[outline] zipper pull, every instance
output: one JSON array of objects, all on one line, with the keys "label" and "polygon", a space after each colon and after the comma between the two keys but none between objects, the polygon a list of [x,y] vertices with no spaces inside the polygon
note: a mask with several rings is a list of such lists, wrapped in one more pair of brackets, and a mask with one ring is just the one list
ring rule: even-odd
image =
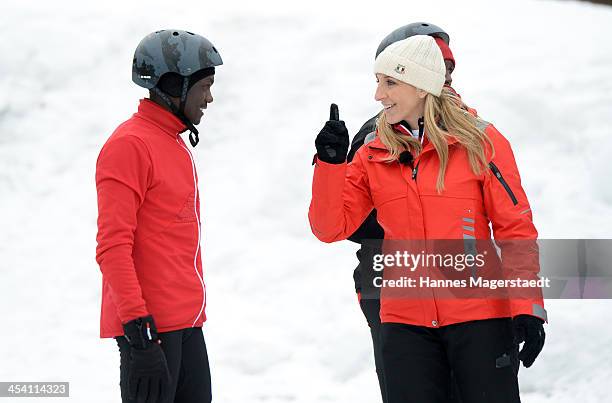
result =
[{"label": "zipper pull", "polygon": [[418,120],[418,124],[419,140],[423,141],[422,140],[422,139],[424,131],[424,118],[422,117],[421,116]]},{"label": "zipper pull", "polygon": [[416,180],[417,172],[418,174],[418,169],[420,162],[421,161],[419,161],[412,171],[412,179],[415,180]]}]

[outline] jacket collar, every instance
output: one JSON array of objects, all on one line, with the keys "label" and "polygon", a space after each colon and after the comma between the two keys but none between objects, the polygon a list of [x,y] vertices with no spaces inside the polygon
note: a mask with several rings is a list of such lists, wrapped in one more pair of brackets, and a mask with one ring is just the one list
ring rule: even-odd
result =
[{"label": "jacket collar", "polygon": [[[367,144],[368,148],[383,150],[388,152],[388,149],[381,140],[378,134],[378,128],[377,130],[375,139]],[[409,123],[403,121],[393,126],[396,131],[401,134],[411,136]],[[433,144],[429,141],[426,133],[424,131],[423,138],[423,144],[422,153],[427,151],[434,150]],[[459,141],[455,137],[451,136],[447,140],[448,145],[451,145]]]},{"label": "jacket collar", "polygon": [[150,99],[145,98],[140,100],[138,111],[135,115],[154,124],[167,134],[175,138],[182,132],[186,130],[186,126],[180,121],[180,119],[170,112]]}]

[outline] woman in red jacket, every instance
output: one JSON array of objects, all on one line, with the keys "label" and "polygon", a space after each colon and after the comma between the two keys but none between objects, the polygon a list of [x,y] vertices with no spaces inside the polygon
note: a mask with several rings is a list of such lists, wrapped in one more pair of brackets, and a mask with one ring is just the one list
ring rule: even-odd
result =
[{"label": "woman in red jacket", "polygon": [[[478,241],[491,239],[490,223],[504,259],[500,261],[495,252],[489,255],[490,265],[500,266],[505,279],[517,282],[538,280],[537,232],[509,142],[492,125],[465,111],[456,95],[444,87],[445,69],[443,57],[433,37],[418,35],[392,44],[377,57],[374,68],[378,84],[375,98],[385,107],[378,118],[376,138],[358,151],[349,165],[345,164],[349,140],[344,123],[339,120],[336,106],[332,105],[330,119],[316,138],[317,155],[309,217],[313,233],[325,243],[345,239],[357,229],[374,207],[378,213],[377,218],[385,233],[385,252],[394,241],[451,240],[475,253],[484,249]],[[447,293],[421,285],[419,290],[398,295],[395,289],[388,290],[389,266],[385,268],[381,301],[383,365],[389,403],[424,402],[445,402],[450,370],[455,373],[462,400],[466,402],[520,402],[517,379],[518,359],[529,368],[543,347],[546,315],[539,289],[510,298],[501,294],[451,298]],[[525,342],[519,354],[517,346]],[[495,251],[485,243],[485,250]]]}]

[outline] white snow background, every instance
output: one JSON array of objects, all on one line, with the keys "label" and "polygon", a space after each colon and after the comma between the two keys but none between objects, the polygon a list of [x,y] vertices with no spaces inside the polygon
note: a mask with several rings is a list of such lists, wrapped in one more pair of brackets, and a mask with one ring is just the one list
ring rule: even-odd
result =
[{"label": "white snow background", "polygon": [[[378,42],[394,28],[419,19],[436,23],[451,33],[451,46],[457,61],[453,85],[464,99],[511,140],[541,238],[612,238],[612,146],[612,8],[573,1],[416,1],[354,2],[328,1],[290,2],[114,1],[90,2],[2,0],[0,12],[0,381],[70,381],[71,402],[119,402],[119,355],[114,341],[98,339],[101,276],[94,258],[97,212],[94,173],[98,150],[117,125],[131,116],[146,91],[131,83],[131,59],[138,41],[148,33],[161,28],[188,29],[208,37],[219,49],[225,64],[217,69],[213,100],[200,127],[202,140],[194,152],[199,171],[202,202],[204,268],[208,294],[207,319],[204,330],[209,351],[215,402],[378,402],[379,396],[368,328],[355,299],[352,276],[357,246],[347,241],[327,246],[314,238],[307,221],[315,137],[328,116],[330,102],[337,103],[352,135],[380,107],[374,100],[373,58]],[[533,367],[519,371],[523,403],[608,402],[612,369],[612,301],[547,301],[550,320],[545,348]]]}]

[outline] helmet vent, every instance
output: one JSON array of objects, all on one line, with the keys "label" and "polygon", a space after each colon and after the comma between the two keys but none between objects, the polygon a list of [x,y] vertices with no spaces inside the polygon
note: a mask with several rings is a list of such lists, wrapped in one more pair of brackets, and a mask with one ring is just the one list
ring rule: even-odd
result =
[{"label": "helmet vent", "polygon": [[429,26],[429,24],[425,23],[420,24],[423,26]]},{"label": "helmet vent", "polygon": [[194,33],[187,31],[186,32],[191,35],[196,35]]},{"label": "helmet vent", "polygon": [[212,48],[216,54],[217,53],[218,53],[217,49],[213,46]]},{"label": "helmet vent", "polygon": [[179,33],[175,31],[174,33],[173,31],[173,36],[179,36]]}]

